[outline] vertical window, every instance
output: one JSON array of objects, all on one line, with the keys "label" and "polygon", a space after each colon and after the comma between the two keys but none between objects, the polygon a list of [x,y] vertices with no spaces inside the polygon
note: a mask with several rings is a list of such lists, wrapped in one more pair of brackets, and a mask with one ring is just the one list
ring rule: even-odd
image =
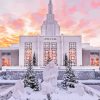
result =
[{"label": "vertical window", "polygon": [[32,42],[25,42],[24,57],[24,66],[28,66],[29,62],[29,59],[32,60]]},{"label": "vertical window", "polygon": [[55,42],[45,42],[44,45],[44,65],[46,65],[47,64],[49,59],[52,60],[54,60],[55,63],[57,63],[57,43]]},{"label": "vertical window", "polygon": [[76,50],[76,42],[69,42],[69,60],[72,62],[70,63],[72,66],[76,66],[77,65],[77,61]]},{"label": "vertical window", "polygon": [[97,52],[90,52],[90,65],[93,66],[99,66],[100,64],[99,53]]},{"label": "vertical window", "polygon": [[52,42],[51,45],[51,58],[56,64],[57,62],[57,43],[56,42]]},{"label": "vertical window", "polygon": [[46,42],[45,44],[44,42],[44,65],[46,65],[50,54],[49,55],[50,51],[50,42]]}]

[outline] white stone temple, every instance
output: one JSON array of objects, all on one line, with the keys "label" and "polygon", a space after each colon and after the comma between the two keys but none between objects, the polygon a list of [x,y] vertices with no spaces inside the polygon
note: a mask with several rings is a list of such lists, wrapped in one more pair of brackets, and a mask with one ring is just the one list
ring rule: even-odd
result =
[{"label": "white stone temple", "polygon": [[65,54],[72,62],[72,66],[77,66],[82,67],[87,66],[99,66],[100,64],[100,48],[93,47],[88,44],[84,44],[83,45],[81,36],[70,36],[62,35],[60,31],[60,27],[58,23],[55,19],[53,12],[53,5],[51,0],[50,0],[48,6],[48,12],[46,18],[41,27],[41,35],[39,36],[22,36],[21,35],[20,40],[18,45],[12,45],[11,47],[7,48],[0,48],[0,66],[12,66],[10,67],[16,66],[20,67],[27,66],[29,58],[33,59],[34,57],[36,61],[36,67],[41,67],[46,65],[48,61],[48,57],[49,58],[55,61],[55,63],[59,66],[64,66],[64,62]]}]

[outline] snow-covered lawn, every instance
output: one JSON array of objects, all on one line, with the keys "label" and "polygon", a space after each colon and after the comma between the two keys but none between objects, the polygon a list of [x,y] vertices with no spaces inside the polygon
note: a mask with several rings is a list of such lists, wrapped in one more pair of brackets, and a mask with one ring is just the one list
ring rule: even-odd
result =
[{"label": "snow-covered lawn", "polygon": [[[98,100],[100,99],[99,96],[98,96],[94,93],[93,92],[89,86],[89,88],[86,86],[82,84],[76,84],[76,88],[69,88],[66,90],[61,89],[63,88],[56,88],[55,93],[54,91],[51,95],[50,93],[51,99],[52,100]],[[19,84],[17,88],[15,88],[15,86],[8,88],[8,89],[1,92],[0,93],[0,97],[5,98],[3,99],[0,98],[0,100],[48,100],[47,97],[48,96],[41,91],[36,91],[35,93],[32,89],[27,87],[28,88],[22,88],[20,84],[20,87]],[[8,92],[11,91],[13,92]],[[10,99],[5,99],[8,98]],[[98,93],[99,95],[99,92]],[[9,97],[6,97],[7,96]]]},{"label": "snow-covered lawn", "polygon": [[[98,100],[98,97],[96,95],[92,96],[86,93],[80,94],[82,93],[75,92],[74,89],[70,89],[67,91],[60,89],[59,90],[58,88],[57,93],[55,93],[51,94],[51,100]],[[29,89],[30,90],[26,89],[26,93],[22,95],[22,99],[16,99],[18,98],[14,99],[16,98],[12,96],[9,100],[17,100],[15,99],[20,100],[26,100],[27,97],[27,100],[48,100],[47,97],[47,95],[43,94],[41,91],[37,92],[33,92],[33,91]]]}]

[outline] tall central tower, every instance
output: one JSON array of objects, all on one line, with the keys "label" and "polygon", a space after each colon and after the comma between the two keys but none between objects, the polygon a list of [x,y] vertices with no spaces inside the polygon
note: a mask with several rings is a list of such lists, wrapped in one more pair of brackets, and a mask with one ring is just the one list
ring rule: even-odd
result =
[{"label": "tall central tower", "polygon": [[59,36],[60,34],[60,27],[57,22],[54,18],[53,9],[52,1],[50,0],[49,1],[48,8],[48,12],[46,20],[44,21],[41,27],[41,32],[42,36]]}]

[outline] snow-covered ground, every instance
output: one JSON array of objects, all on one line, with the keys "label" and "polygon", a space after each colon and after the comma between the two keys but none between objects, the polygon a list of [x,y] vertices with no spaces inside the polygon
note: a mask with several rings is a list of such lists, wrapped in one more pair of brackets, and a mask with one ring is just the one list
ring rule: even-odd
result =
[{"label": "snow-covered ground", "polygon": [[[61,89],[63,88],[56,88],[56,91],[54,93],[50,94],[51,98],[51,100],[98,100],[100,99],[98,93],[99,95],[99,92],[94,90],[93,89],[89,87],[79,83],[79,84],[74,85],[77,87],[75,88],[69,88],[66,90]],[[33,92],[33,90],[29,88],[23,88],[23,86],[21,85],[17,85],[17,87],[13,86],[6,86],[5,90],[4,88],[3,90],[3,85],[0,89],[0,95],[0,100],[48,100],[47,97],[48,96],[41,91]],[[10,98],[8,99],[7,99],[4,98]],[[11,91],[13,92],[8,92]],[[10,97],[5,97],[8,96]],[[1,99],[2,98],[3,98],[5,99]],[[95,94],[96,93],[98,94]]]},{"label": "snow-covered ground", "polygon": [[[86,93],[82,95],[81,93],[81,95],[77,93],[72,92],[70,91],[58,90],[58,92],[56,93],[51,94],[51,100],[97,100],[99,99],[95,96],[92,96],[88,94],[86,94]],[[26,97],[21,100],[25,100],[25,98],[28,98],[28,100],[48,100],[46,95],[42,94],[42,92],[34,92],[30,91],[32,92],[28,93],[30,95],[25,95],[22,97]],[[13,98],[15,97],[12,97],[8,100],[17,100]]]}]

